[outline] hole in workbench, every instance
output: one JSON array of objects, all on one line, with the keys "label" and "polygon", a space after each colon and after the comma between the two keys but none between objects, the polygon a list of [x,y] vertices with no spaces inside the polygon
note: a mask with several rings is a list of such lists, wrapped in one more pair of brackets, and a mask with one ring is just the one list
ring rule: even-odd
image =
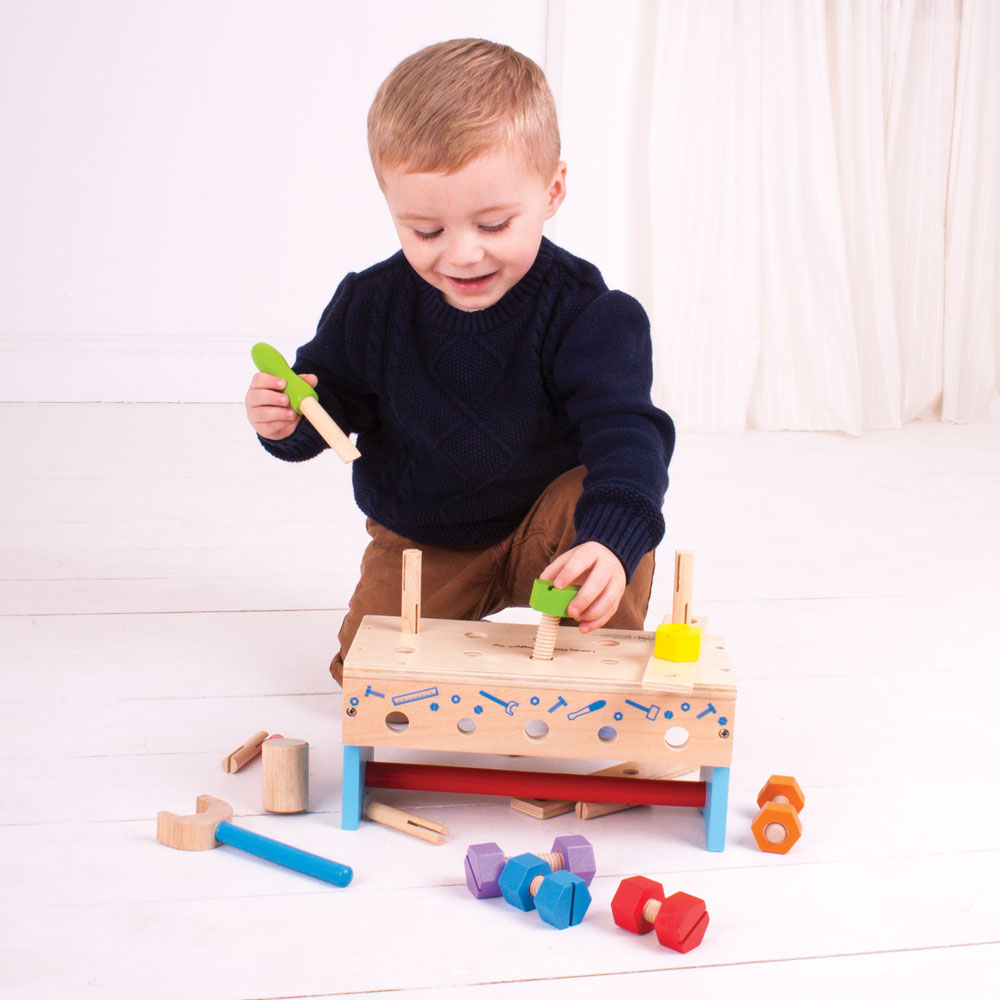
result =
[{"label": "hole in workbench", "polygon": [[690,735],[687,729],[681,726],[675,726],[667,730],[664,735],[664,741],[670,749],[679,750],[684,749],[687,745],[689,741]]},{"label": "hole in workbench", "polygon": [[409,719],[404,713],[397,711],[393,711],[388,714],[385,719],[386,726],[391,732],[402,733],[407,729],[409,724]]},{"label": "hole in workbench", "polygon": [[469,638],[478,639],[488,638],[487,633],[479,631],[471,631],[465,633],[465,637]]},{"label": "hole in workbench", "polygon": [[543,719],[532,719],[525,725],[524,730],[525,734],[533,741],[539,741],[543,740],[549,735],[550,727]]}]

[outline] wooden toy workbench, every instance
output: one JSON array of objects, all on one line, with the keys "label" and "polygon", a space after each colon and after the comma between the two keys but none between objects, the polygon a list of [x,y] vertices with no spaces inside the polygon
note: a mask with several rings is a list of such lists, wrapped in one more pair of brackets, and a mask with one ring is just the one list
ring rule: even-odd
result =
[{"label": "wooden toy workbench", "polygon": [[[723,850],[735,716],[736,685],[722,638],[702,635],[699,660],[682,664],[654,657],[654,632],[602,629],[583,636],[576,627],[559,627],[552,660],[532,659],[534,625],[422,619],[414,632],[406,632],[404,617],[366,616],[346,658],[343,683],[343,828],[358,828],[366,787],[389,787],[562,799],[699,806],[704,810],[707,847],[714,852]],[[456,751],[473,753],[636,761],[655,774],[685,763],[702,770],[698,782],[376,762],[374,747]]]}]

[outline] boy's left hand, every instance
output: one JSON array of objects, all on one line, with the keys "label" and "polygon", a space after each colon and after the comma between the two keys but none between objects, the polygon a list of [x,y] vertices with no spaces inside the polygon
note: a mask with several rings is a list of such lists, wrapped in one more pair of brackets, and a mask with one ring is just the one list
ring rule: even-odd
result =
[{"label": "boy's left hand", "polygon": [[570,604],[567,612],[580,623],[580,632],[586,633],[603,626],[617,610],[626,586],[626,576],[620,560],[610,549],[595,541],[589,541],[570,549],[558,557],[540,574],[540,578],[551,581],[555,587],[562,589],[582,579],[579,592]]}]

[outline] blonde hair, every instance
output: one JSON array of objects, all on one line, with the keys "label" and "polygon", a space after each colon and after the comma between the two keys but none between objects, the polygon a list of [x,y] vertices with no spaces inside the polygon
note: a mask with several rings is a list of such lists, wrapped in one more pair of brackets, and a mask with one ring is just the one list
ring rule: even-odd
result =
[{"label": "blonde hair", "polygon": [[484,153],[499,146],[516,144],[523,150],[529,168],[548,178],[559,163],[560,141],[555,103],[543,72],[535,62],[507,46],[480,39],[459,39],[431,45],[404,59],[382,83],[368,113],[369,152],[380,186],[385,170],[405,166],[408,172],[454,173]]}]

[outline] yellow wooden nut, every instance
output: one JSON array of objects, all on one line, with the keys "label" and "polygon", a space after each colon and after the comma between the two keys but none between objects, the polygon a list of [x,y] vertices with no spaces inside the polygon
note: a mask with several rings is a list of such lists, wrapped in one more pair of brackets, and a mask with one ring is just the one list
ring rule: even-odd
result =
[{"label": "yellow wooden nut", "polygon": [[700,656],[701,629],[696,627],[681,623],[669,623],[658,626],[655,634],[654,657],[675,662],[696,662]]}]

